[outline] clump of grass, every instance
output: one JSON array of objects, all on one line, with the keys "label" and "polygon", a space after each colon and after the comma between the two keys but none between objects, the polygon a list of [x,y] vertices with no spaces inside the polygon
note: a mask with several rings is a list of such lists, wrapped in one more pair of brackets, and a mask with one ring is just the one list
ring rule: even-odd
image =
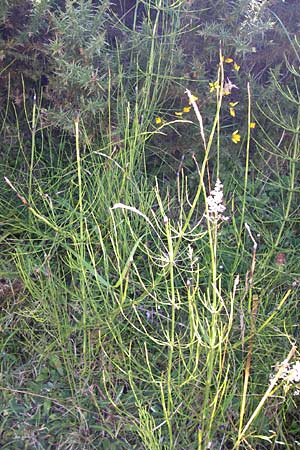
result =
[{"label": "clump of grass", "polygon": [[[8,220],[2,212],[1,223],[5,231],[3,242],[6,255],[23,288],[7,301],[1,322],[2,408],[3,423],[1,431],[6,446],[41,448],[51,445],[61,448],[112,448],[159,449],[258,448],[266,444],[268,448],[293,447],[297,435],[289,415],[295,412],[296,397],[292,395],[298,382],[286,377],[300,358],[296,347],[297,273],[289,273],[289,265],[273,263],[273,259],[297,223],[294,195],[297,190],[296,169],[299,158],[299,113],[289,130],[292,135],[289,142],[276,156],[285,160],[290,175],[287,189],[274,168],[274,178],[264,179],[259,187],[264,190],[269,182],[277,187],[282,199],[278,234],[273,239],[271,226],[278,218],[279,210],[270,211],[271,218],[259,217],[260,205],[250,180],[251,100],[249,87],[247,136],[241,140],[245,155],[243,180],[222,173],[219,161],[211,161],[211,151],[217,146],[217,156],[222,151],[221,110],[224,97],[224,78],[223,59],[221,54],[217,77],[215,114],[210,131],[205,129],[203,116],[194,94],[187,90],[186,95],[195,114],[195,125],[200,131],[199,153],[193,156],[198,185],[191,185],[182,163],[176,179],[176,196],[164,195],[158,182],[152,186],[140,158],[148,137],[166,130],[178,122],[192,128],[191,120],[176,119],[153,128],[156,106],[148,77],[143,95],[137,95],[135,104],[125,103],[126,93],[121,87],[117,103],[123,126],[117,149],[110,138],[96,151],[91,144],[79,116],[74,116],[75,156],[65,168],[59,164],[41,178],[35,172],[37,153],[35,121],[38,116],[38,107],[34,105],[28,178],[23,187],[15,173],[7,173],[2,208],[11,210]],[[299,98],[280,90],[299,106]],[[284,361],[270,380],[276,361]],[[151,77],[154,62],[150,60],[147,74]],[[142,110],[145,121],[139,120]]]}]

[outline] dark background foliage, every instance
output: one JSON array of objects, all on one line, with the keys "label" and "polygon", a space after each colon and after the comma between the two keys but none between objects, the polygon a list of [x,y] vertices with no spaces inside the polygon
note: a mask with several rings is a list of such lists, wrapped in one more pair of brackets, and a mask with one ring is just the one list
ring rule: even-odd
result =
[{"label": "dark background foliage", "polygon": [[[167,33],[170,10],[173,2],[165,1],[160,8],[157,1],[144,2],[129,0],[108,1],[42,0],[38,2],[26,0],[2,1],[0,19],[0,113],[12,119],[18,114],[20,135],[26,137],[28,129],[23,110],[24,105],[31,106],[35,92],[40,100],[42,127],[54,126],[59,137],[64,130],[72,134],[74,115],[79,112],[91,141],[98,141],[108,127],[107,99],[113,106],[119,82],[118,74],[121,68],[128,91],[134,96],[135,87],[133,81],[137,60],[141,70],[139,88],[143,82],[143,66],[147,64],[149,41],[151,30],[150,25],[159,13],[158,41],[160,33]],[[244,0],[190,0],[183,3],[178,16],[178,28],[182,31],[176,38],[176,53],[174,57],[173,71],[165,88],[165,96],[161,103],[162,109],[182,106],[185,87],[197,90],[206,104],[208,122],[210,103],[206,84],[214,78],[221,44],[224,54],[236,58],[243,69],[237,74],[229,74],[241,86],[234,100],[245,98],[247,80],[252,82],[254,100],[268,101],[274,97],[274,86],[269,72],[272,68],[281,81],[288,82],[289,73],[286,69],[285,58],[291,65],[299,63],[297,54],[293,48],[293,40],[299,35],[300,11],[295,0],[278,0],[249,2]],[[12,129],[7,125],[4,130],[4,151],[11,139]],[[184,147],[183,139],[173,145]],[[166,47],[166,60],[170,56]],[[240,113],[241,124],[245,117]]]}]

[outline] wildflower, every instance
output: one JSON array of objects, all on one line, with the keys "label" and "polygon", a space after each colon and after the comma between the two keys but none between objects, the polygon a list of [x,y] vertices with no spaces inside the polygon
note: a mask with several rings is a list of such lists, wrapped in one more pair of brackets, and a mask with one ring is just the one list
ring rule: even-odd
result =
[{"label": "wildflower", "polygon": [[227,80],[224,84],[222,92],[222,95],[229,95],[231,94],[231,90],[234,88],[238,89],[239,88],[228,79],[230,78],[227,78]]},{"label": "wildflower", "polygon": [[[289,364],[286,360],[281,363],[282,364],[277,364],[275,367],[277,371],[281,371],[280,375],[278,378],[283,380],[283,389],[286,394],[289,390],[292,385],[293,386],[297,388],[294,391],[293,395],[299,395],[298,383],[300,382],[300,361],[296,361],[293,365]],[[272,374],[270,377],[270,381],[272,384],[272,382],[275,378],[276,377]]]},{"label": "wildflower", "polygon": [[254,122],[250,122],[250,126],[249,124],[250,129],[254,129],[256,127],[256,123]]},{"label": "wildflower", "polygon": [[218,178],[217,180],[214,189],[209,193],[211,194],[207,197],[208,213],[208,218],[210,222],[216,223],[220,221],[227,221],[229,217],[225,217],[223,214],[226,208],[225,207],[223,203],[223,186],[220,180]]},{"label": "wildflower", "polygon": [[228,57],[228,58],[225,59],[225,63],[232,63],[234,61],[233,58]]},{"label": "wildflower", "polygon": [[288,376],[288,381],[290,382],[299,383],[300,381],[300,361],[296,361],[290,369]]},{"label": "wildflower", "polygon": [[238,65],[235,61],[233,67],[236,72],[238,72],[240,69],[240,65]]},{"label": "wildflower", "polygon": [[236,115],[236,113],[234,107],[240,102],[229,102],[229,112],[232,117],[235,117]]},{"label": "wildflower", "polygon": [[161,117],[156,117],[155,119],[155,123],[158,125],[162,123],[162,121]]},{"label": "wildflower", "polygon": [[183,108],[183,112],[186,113],[190,112],[191,108],[191,106],[187,106]]},{"label": "wildflower", "polygon": [[181,117],[183,114],[183,112],[177,112],[176,110],[175,114],[176,116]]},{"label": "wildflower", "polygon": [[193,104],[192,103],[197,101],[198,99],[198,97],[194,95],[191,95],[190,99],[189,100],[189,105]]},{"label": "wildflower", "polygon": [[214,92],[213,91],[218,89],[219,88],[218,81],[214,81],[216,82],[209,82],[210,93]]},{"label": "wildflower", "polygon": [[231,138],[234,143],[237,144],[239,141],[240,143],[241,137],[240,133],[239,135],[239,130],[235,130],[232,134]]}]

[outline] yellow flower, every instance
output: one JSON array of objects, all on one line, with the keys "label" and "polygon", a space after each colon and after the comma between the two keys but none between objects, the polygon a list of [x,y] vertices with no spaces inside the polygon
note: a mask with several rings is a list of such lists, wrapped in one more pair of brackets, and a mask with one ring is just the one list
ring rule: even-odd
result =
[{"label": "yellow flower", "polygon": [[155,123],[158,125],[162,123],[162,119],[160,117],[156,117],[155,119]]},{"label": "yellow flower", "polygon": [[235,109],[234,108],[239,102],[237,101],[235,102],[229,102],[229,112],[232,117],[235,117],[236,115]]},{"label": "yellow flower", "polygon": [[231,138],[234,143],[237,144],[239,141],[240,143],[241,137],[238,130],[235,130],[232,134]]},{"label": "yellow flower", "polygon": [[240,68],[240,64],[239,66],[235,61],[233,66],[234,70],[238,72]]},{"label": "yellow flower", "polygon": [[179,117],[181,117],[183,114],[183,112],[175,112],[175,115]]},{"label": "yellow flower", "polygon": [[254,122],[250,122],[250,129],[254,129],[256,127],[256,123]]},{"label": "yellow flower", "polygon": [[219,88],[218,81],[214,81],[216,82],[209,82],[210,93],[214,92],[213,91],[218,89]]},{"label": "yellow flower", "polygon": [[228,58],[225,59],[225,63],[232,63],[233,62],[233,58],[228,57]]},{"label": "yellow flower", "polygon": [[193,104],[192,103],[192,102],[196,102],[198,99],[198,97],[194,95],[193,94],[189,100],[189,105]]},{"label": "yellow flower", "polygon": [[191,108],[191,106],[187,106],[183,108],[183,112],[186,113],[190,112]]}]

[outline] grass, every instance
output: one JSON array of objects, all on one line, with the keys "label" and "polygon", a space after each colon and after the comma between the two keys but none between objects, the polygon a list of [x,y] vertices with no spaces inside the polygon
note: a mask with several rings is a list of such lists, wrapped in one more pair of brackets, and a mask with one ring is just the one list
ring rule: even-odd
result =
[{"label": "grass", "polygon": [[[23,448],[34,449],[262,449],[299,448],[297,383],[288,378],[287,373],[299,359],[297,347],[299,315],[298,229],[299,225],[297,198],[298,186],[300,106],[299,95],[277,86],[282,96],[296,107],[296,114],[286,124],[283,113],[268,118],[288,133],[287,139],[279,145],[262,129],[252,136],[249,124],[252,120],[250,87],[248,91],[248,135],[240,144],[245,156],[240,172],[223,173],[220,159],[212,160],[211,154],[218,146],[217,156],[222,152],[222,125],[220,116],[224,97],[217,87],[215,113],[210,130],[203,128],[203,114],[197,102],[186,93],[195,113],[189,120],[176,119],[153,126],[163,96],[169,68],[154,73],[156,53],[155,23],[143,89],[137,92],[134,102],[127,101],[127,86],[120,66],[120,85],[107,96],[115,100],[109,107],[109,130],[98,147],[91,143],[80,117],[75,116],[73,146],[62,138],[60,150],[51,141],[51,130],[38,130],[39,108],[35,102],[31,117],[27,111],[30,142],[19,146],[15,165],[9,160],[2,164],[1,205],[2,250],[1,273],[1,417],[0,435],[3,449]],[[169,188],[154,180],[146,170],[145,153],[148,140],[162,136],[180,123],[191,133],[200,128],[199,152],[193,157],[194,173],[191,180],[183,165]],[[217,178],[224,180],[225,215],[230,221],[223,221],[222,203],[212,194]],[[116,115],[121,137],[117,143],[111,139]],[[255,139],[261,161],[252,157],[250,144]],[[222,61],[218,68],[218,85],[223,87],[224,75]],[[30,149],[30,158],[26,156],[26,144]],[[141,75],[137,68],[137,87]],[[218,210],[211,209],[213,199]]]}]

